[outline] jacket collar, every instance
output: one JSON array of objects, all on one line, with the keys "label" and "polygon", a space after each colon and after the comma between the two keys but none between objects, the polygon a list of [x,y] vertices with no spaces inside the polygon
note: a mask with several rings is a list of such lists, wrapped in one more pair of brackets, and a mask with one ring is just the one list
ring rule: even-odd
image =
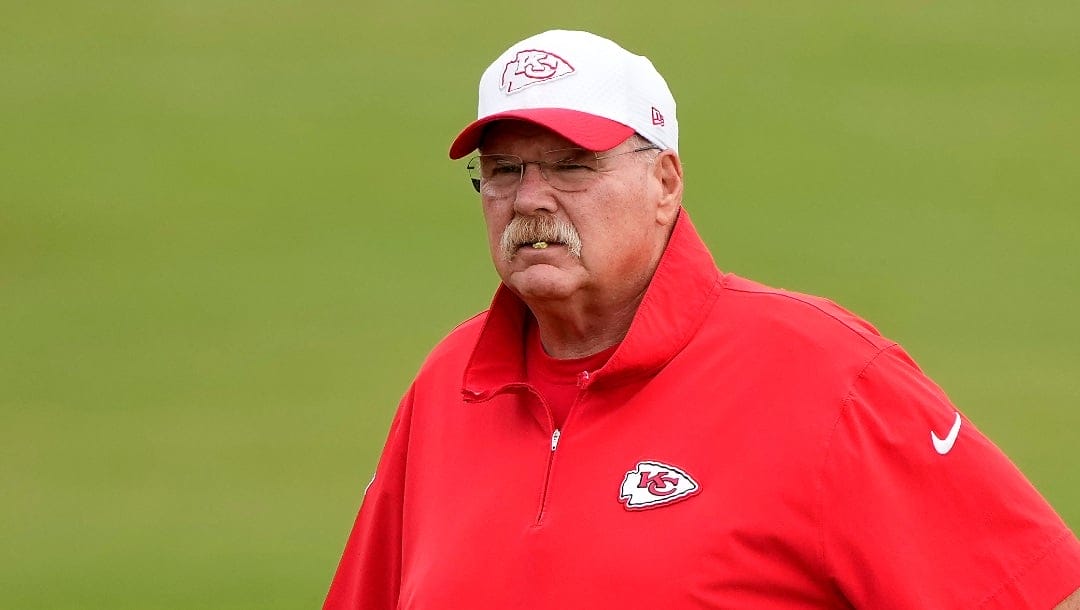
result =
[{"label": "jacket collar", "polygon": [[[592,387],[632,378],[652,376],[683,349],[695,333],[719,292],[721,275],[685,210],[681,210],[670,238],[654,275],[643,297],[626,336],[606,364],[592,375],[589,382]],[[530,314],[526,305],[504,285],[499,285],[465,370],[462,391],[467,401],[481,401],[505,389],[527,384],[524,364],[526,321]]]}]

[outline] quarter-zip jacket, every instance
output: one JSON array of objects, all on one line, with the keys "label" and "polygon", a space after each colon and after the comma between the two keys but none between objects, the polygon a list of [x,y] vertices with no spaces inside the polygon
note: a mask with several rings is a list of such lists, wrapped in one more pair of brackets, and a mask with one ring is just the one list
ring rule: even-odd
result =
[{"label": "quarter-zip jacket", "polygon": [[325,603],[325,609],[408,610],[819,608],[1049,608],[1080,586],[1080,542],[1005,456],[967,421],[903,351],[865,322],[827,300],[769,288],[719,271],[684,210],[625,339],[601,369],[581,372],[578,395],[560,431],[524,375],[524,330],[528,308],[502,285],[488,311],[460,325],[432,351],[403,399]]}]

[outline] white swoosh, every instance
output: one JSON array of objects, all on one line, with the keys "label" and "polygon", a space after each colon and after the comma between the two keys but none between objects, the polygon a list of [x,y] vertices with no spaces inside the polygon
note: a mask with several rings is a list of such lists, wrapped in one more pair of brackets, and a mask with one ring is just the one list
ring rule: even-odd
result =
[{"label": "white swoosh", "polygon": [[951,451],[958,436],[962,421],[959,412],[956,412],[955,420],[948,434],[944,439],[940,438],[931,430],[931,437],[935,450],[941,455],[945,455]]}]

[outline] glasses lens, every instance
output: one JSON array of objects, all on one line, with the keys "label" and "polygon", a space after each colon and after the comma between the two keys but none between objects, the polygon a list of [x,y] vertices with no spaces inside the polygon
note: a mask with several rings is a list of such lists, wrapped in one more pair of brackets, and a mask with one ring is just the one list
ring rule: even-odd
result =
[{"label": "glasses lens", "polygon": [[594,152],[579,148],[550,151],[544,154],[541,166],[544,170],[545,177],[551,186],[562,191],[578,191],[586,189],[597,175],[599,168],[597,156]]},{"label": "glasses lens", "polygon": [[526,162],[514,155],[480,155],[471,159],[466,166],[471,183],[476,190],[494,196],[505,196],[517,188],[522,178],[525,164],[537,164],[544,179],[554,188],[561,191],[579,191],[587,189],[599,174],[600,166],[600,157],[594,152],[579,148],[570,148],[551,151],[544,153],[539,161]]},{"label": "glasses lens", "polygon": [[560,150],[554,150],[544,153],[542,166],[544,170],[544,176],[552,187],[562,191],[580,191],[589,188],[599,171],[599,162],[595,152],[581,148],[568,148]]},{"label": "glasses lens", "polygon": [[513,155],[480,155],[472,160],[467,167],[474,186],[479,192],[482,185],[485,192],[495,196],[505,195],[516,188],[520,181],[522,173],[523,162],[521,158]]}]

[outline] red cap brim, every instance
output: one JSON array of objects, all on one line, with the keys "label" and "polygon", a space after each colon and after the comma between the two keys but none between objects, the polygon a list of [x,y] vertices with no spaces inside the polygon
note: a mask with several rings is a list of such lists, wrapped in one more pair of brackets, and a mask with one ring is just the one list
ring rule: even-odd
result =
[{"label": "red cap brim", "polygon": [[603,151],[614,147],[627,139],[634,133],[634,129],[618,122],[591,114],[563,108],[534,108],[508,111],[486,116],[471,123],[459,134],[450,147],[449,153],[450,159],[460,159],[479,147],[485,126],[497,120],[520,120],[532,123],[553,131],[580,147],[594,151]]}]

